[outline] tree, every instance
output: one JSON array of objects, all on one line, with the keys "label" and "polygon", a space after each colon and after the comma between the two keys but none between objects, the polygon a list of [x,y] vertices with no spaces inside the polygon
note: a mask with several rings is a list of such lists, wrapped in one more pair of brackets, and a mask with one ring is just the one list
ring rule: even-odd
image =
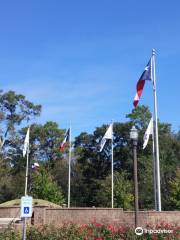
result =
[{"label": "tree", "polygon": [[[116,172],[114,174],[114,207],[116,207],[126,209],[132,209],[133,207],[133,198],[134,200],[133,193],[133,187],[132,183],[133,182],[128,179],[128,174],[126,171]],[[111,192],[112,188],[111,181],[111,175],[109,175],[103,180],[99,181],[99,187],[96,192],[96,199],[98,206],[103,207],[111,207]]]},{"label": "tree", "polygon": [[132,125],[137,125],[135,126],[139,128],[137,129],[145,129],[148,124],[152,114],[150,112],[148,107],[143,105],[142,106],[138,106],[132,110],[133,111],[125,116],[130,119],[130,121],[134,124]]},{"label": "tree", "polygon": [[10,174],[10,166],[6,160],[0,157],[0,203],[3,202],[4,202],[9,199],[12,199],[14,194],[13,195],[12,180],[12,176]]},{"label": "tree", "polygon": [[0,112],[1,136],[3,133],[3,137],[7,137],[7,136],[9,132],[13,133],[16,125],[20,125],[25,119],[28,122],[32,117],[39,116],[41,111],[41,105],[35,105],[31,102],[26,99],[25,96],[21,95],[22,94],[17,94],[13,91],[9,91],[5,93],[4,94],[1,90],[0,97]]},{"label": "tree", "polygon": [[58,183],[54,182],[51,176],[47,170],[42,167],[41,168],[39,171],[33,173],[32,182],[32,194],[34,198],[37,198],[50,201],[57,204],[61,205],[64,203],[64,199],[61,188],[56,184]]},{"label": "tree", "polygon": [[180,210],[180,168],[177,168],[177,169],[176,173],[175,178],[170,181],[170,191],[171,195],[170,199],[173,209]]},{"label": "tree", "polygon": [[[131,193],[130,187],[133,183],[133,163],[132,148],[129,136],[130,128],[135,124],[139,132],[138,147],[138,170],[139,192],[139,204],[141,209],[154,208],[153,173],[152,140],[151,137],[145,150],[142,149],[143,141],[143,136],[152,115],[147,106],[139,106],[127,115],[127,122],[114,122],[114,169],[115,175],[119,180],[115,183],[118,187],[115,193],[115,206],[127,208],[131,207]],[[26,159],[22,157],[22,149],[25,136],[27,131],[27,127],[21,128],[24,123],[28,124],[34,117],[39,116],[41,109],[41,105],[35,105],[27,100],[23,95],[10,91],[4,94],[1,90],[0,95],[0,146],[5,139],[4,145],[0,152],[0,201],[4,201],[24,195],[24,183],[25,177]],[[101,140],[108,126],[103,125],[96,128],[94,132],[90,134],[83,132],[75,138],[73,149],[71,171],[71,204],[75,206],[107,206],[110,190],[111,166],[111,140],[107,141],[102,152],[99,152]],[[55,194],[56,191],[62,193],[67,199],[68,167],[68,157],[67,148],[63,154],[59,151],[59,146],[64,137],[64,130],[59,128],[57,123],[50,121],[43,125],[32,122],[30,130],[30,138],[29,169],[30,171],[33,162],[37,161],[42,165],[45,172],[35,176],[35,185],[30,184],[29,194],[31,190],[31,185],[35,195],[39,193],[43,197],[52,196],[53,201],[60,201],[60,196]],[[172,181],[176,181],[174,177],[177,168],[180,167],[180,131],[176,134],[172,132],[170,124],[158,122],[159,131],[160,158],[162,205],[164,210],[172,209],[178,206],[178,195],[175,193],[178,189],[172,191]],[[51,192],[49,194],[47,188],[48,184],[46,181],[43,188],[39,188],[38,184],[41,183],[45,176],[49,179]],[[29,171],[31,183],[35,175]]]},{"label": "tree", "polygon": [[[22,145],[20,139],[17,128],[25,121],[27,122],[36,116],[39,116],[41,111],[41,105],[35,105],[31,102],[27,100],[24,96],[20,94],[16,94],[14,91],[10,91],[3,93],[3,91],[0,91],[0,138],[2,143],[0,147],[0,153],[1,165],[2,167],[0,172],[1,186],[1,194],[0,201],[4,201],[9,200],[22,194],[22,178],[24,181],[24,175],[21,176],[22,170],[25,172],[24,165],[25,165],[24,160],[21,156],[21,149]],[[17,161],[20,162],[14,173],[15,164]],[[21,179],[21,183],[18,185],[16,185],[18,179]]]},{"label": "tree", "polygon": [[177,168],[180,167],[180,142],[172,132],[166,127],[166,132],[164,126],[163,128],[163,123],[162,126],[160,124],[159,133],[160,153],[160,166],[161,170],[160,174],[161,180],[162,204],[163,209],[169,210],[173,210],[172,205],[170,200],[171,196],[171,187],[170,183],[171,181],[174,177],[176,173]]},{"label": "tree", "polygon": [[[128,121],[124,123],[114,123],[114,170],[120,172],[126,171],[128,174],[128,179],[132,181],[133,179],[133,165],[132,146],[129,137],[129,132],[134,123],[137,127],[139,132],[138,147],[137,145],[138,153],[138,171],[139,193],[139,204],[141,209],[150,209],[154,208],[153,170],[152,140],[151,138],[145,150],[143,150],[143,136],[151,117],[151,114],[147,106],[138,106],[137,108],[133,109],[131,113],[127,115]],[[82,133],[77,137],[76,137],[74,146],[81,175],[81,186],[83,198],[83,204],[86,206],[91,206],[100,204],[95,196],[97,191],[99,191],[99,181],[104,181],[110,173],[111,167],[111,144],[107,141],[106,145],[101,153],[98,153],[100,142],[107,128],[107,124],[97,128],[93,134]],[[170,188],[169,183],[175,173],[177,167],[180,163],[180,145],[179,136],[172,133],[170,124],[166,123],[158,123],[159,129],[160,161],[162,204],[164,210],[171,208],[170,199]]]},{"label": "tree", "polygon": [[[88,206],[99,206],[100,202],[97,202],[96,193],[99,189],[99,181],[103,180],[110,174],[111,170],[111,144],[108,140],[102,152],[99,152],[100,146],[100,142],[108,126],[106,125],[102,125],[104,126],[96,128],[93,134],[82,133],[75,140],[74,146],[75,148],[75,152],[77,155],[77,164],[79,164],[80,171],[82,175],[81,178],[81,186],[83,198],[83,205]],[[132,166],[132,160],[131,155],[129,149],[129,130],[132,123],[114,123],[114,170],[117,171],[125,169],[130,173],[128,178],[131,178],[132,172],[131,174]]]}]

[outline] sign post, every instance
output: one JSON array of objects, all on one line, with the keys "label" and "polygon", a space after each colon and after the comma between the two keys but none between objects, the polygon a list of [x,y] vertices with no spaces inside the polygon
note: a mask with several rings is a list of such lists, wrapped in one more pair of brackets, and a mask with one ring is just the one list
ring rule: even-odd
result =
[{"label": "sign post", "polygon": [[22,197],[21,198],[21,218],[24,218],[23,236],[23,240],[26,240],[26,218],[28,217],[32,217],[32,206],[33,200],[31,196],[24,196]]}]

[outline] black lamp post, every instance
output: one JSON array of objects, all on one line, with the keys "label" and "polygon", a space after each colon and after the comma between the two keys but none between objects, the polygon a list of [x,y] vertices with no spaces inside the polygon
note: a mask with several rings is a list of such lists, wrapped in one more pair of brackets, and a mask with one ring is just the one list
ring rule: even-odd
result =
[{"label": "black lamp post", "polygon": [[138,213],[139,209],[138,202],[138,187],[137,170],[137,151],[138,135],[138,131],[135,126],[133,126],[130,131],[130,139],[132,140],[133,150],[133,162],[134,178],[134,198],[135,214],[135,228],[138,227]]}]

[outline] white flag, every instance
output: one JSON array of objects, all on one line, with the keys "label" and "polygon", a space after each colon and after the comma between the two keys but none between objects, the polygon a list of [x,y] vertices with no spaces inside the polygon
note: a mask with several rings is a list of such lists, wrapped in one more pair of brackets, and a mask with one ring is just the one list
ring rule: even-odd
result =
[{"label": "white flag", "polygon": [[144,140],[143,147],[144,150],[147,145],[149,140],[149,136],[152,135],[153,137],[153,119],[152,117],[147,128],[146,132],[145,132],[143,140]]},{"label": "white flag", "polygon": [[0,148],[4,147],[3,146],[3,139],[0,135]]},{"label": "white flag", "polygon": [[107,139],[111,139],[112,141],[113,135],[113,124],[110,124],[110,125],[105,134],[101,141],[100,146],[100,153],[103,149]]},{"label": "white flag", "polygon": [[23,152],[23,156],[24,158],[26,154],[29,147],[29,133],[30,129],[28,128],[25,139],[24,143]]},{"label": "white flag", "polygon": [[9,131],[9,127],[8,127],[4,135],[4,139],[1,135],[0,138],[0,148],[1,150],[6,140],[7,135]]}]

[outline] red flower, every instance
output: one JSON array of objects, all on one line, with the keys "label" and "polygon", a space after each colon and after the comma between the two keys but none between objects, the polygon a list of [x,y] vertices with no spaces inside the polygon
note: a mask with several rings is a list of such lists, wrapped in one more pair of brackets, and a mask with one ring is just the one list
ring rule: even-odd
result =
[{"label": "red flower", "polygon": [[124,234],[126,231],[126,227],[123,225],[121,225],[118,230],[118,231],[120,234]]},{"label": "red flower", "polygon": [[108,224],[107,227],[110,231],[111,229],[112,234],[116,233],[115,232],[115,228],[112,224]]},{"label": "red flower", "polygon": [[102,224],[98,223],[94,223],[95,226],[98,227],[102,227]]}]

